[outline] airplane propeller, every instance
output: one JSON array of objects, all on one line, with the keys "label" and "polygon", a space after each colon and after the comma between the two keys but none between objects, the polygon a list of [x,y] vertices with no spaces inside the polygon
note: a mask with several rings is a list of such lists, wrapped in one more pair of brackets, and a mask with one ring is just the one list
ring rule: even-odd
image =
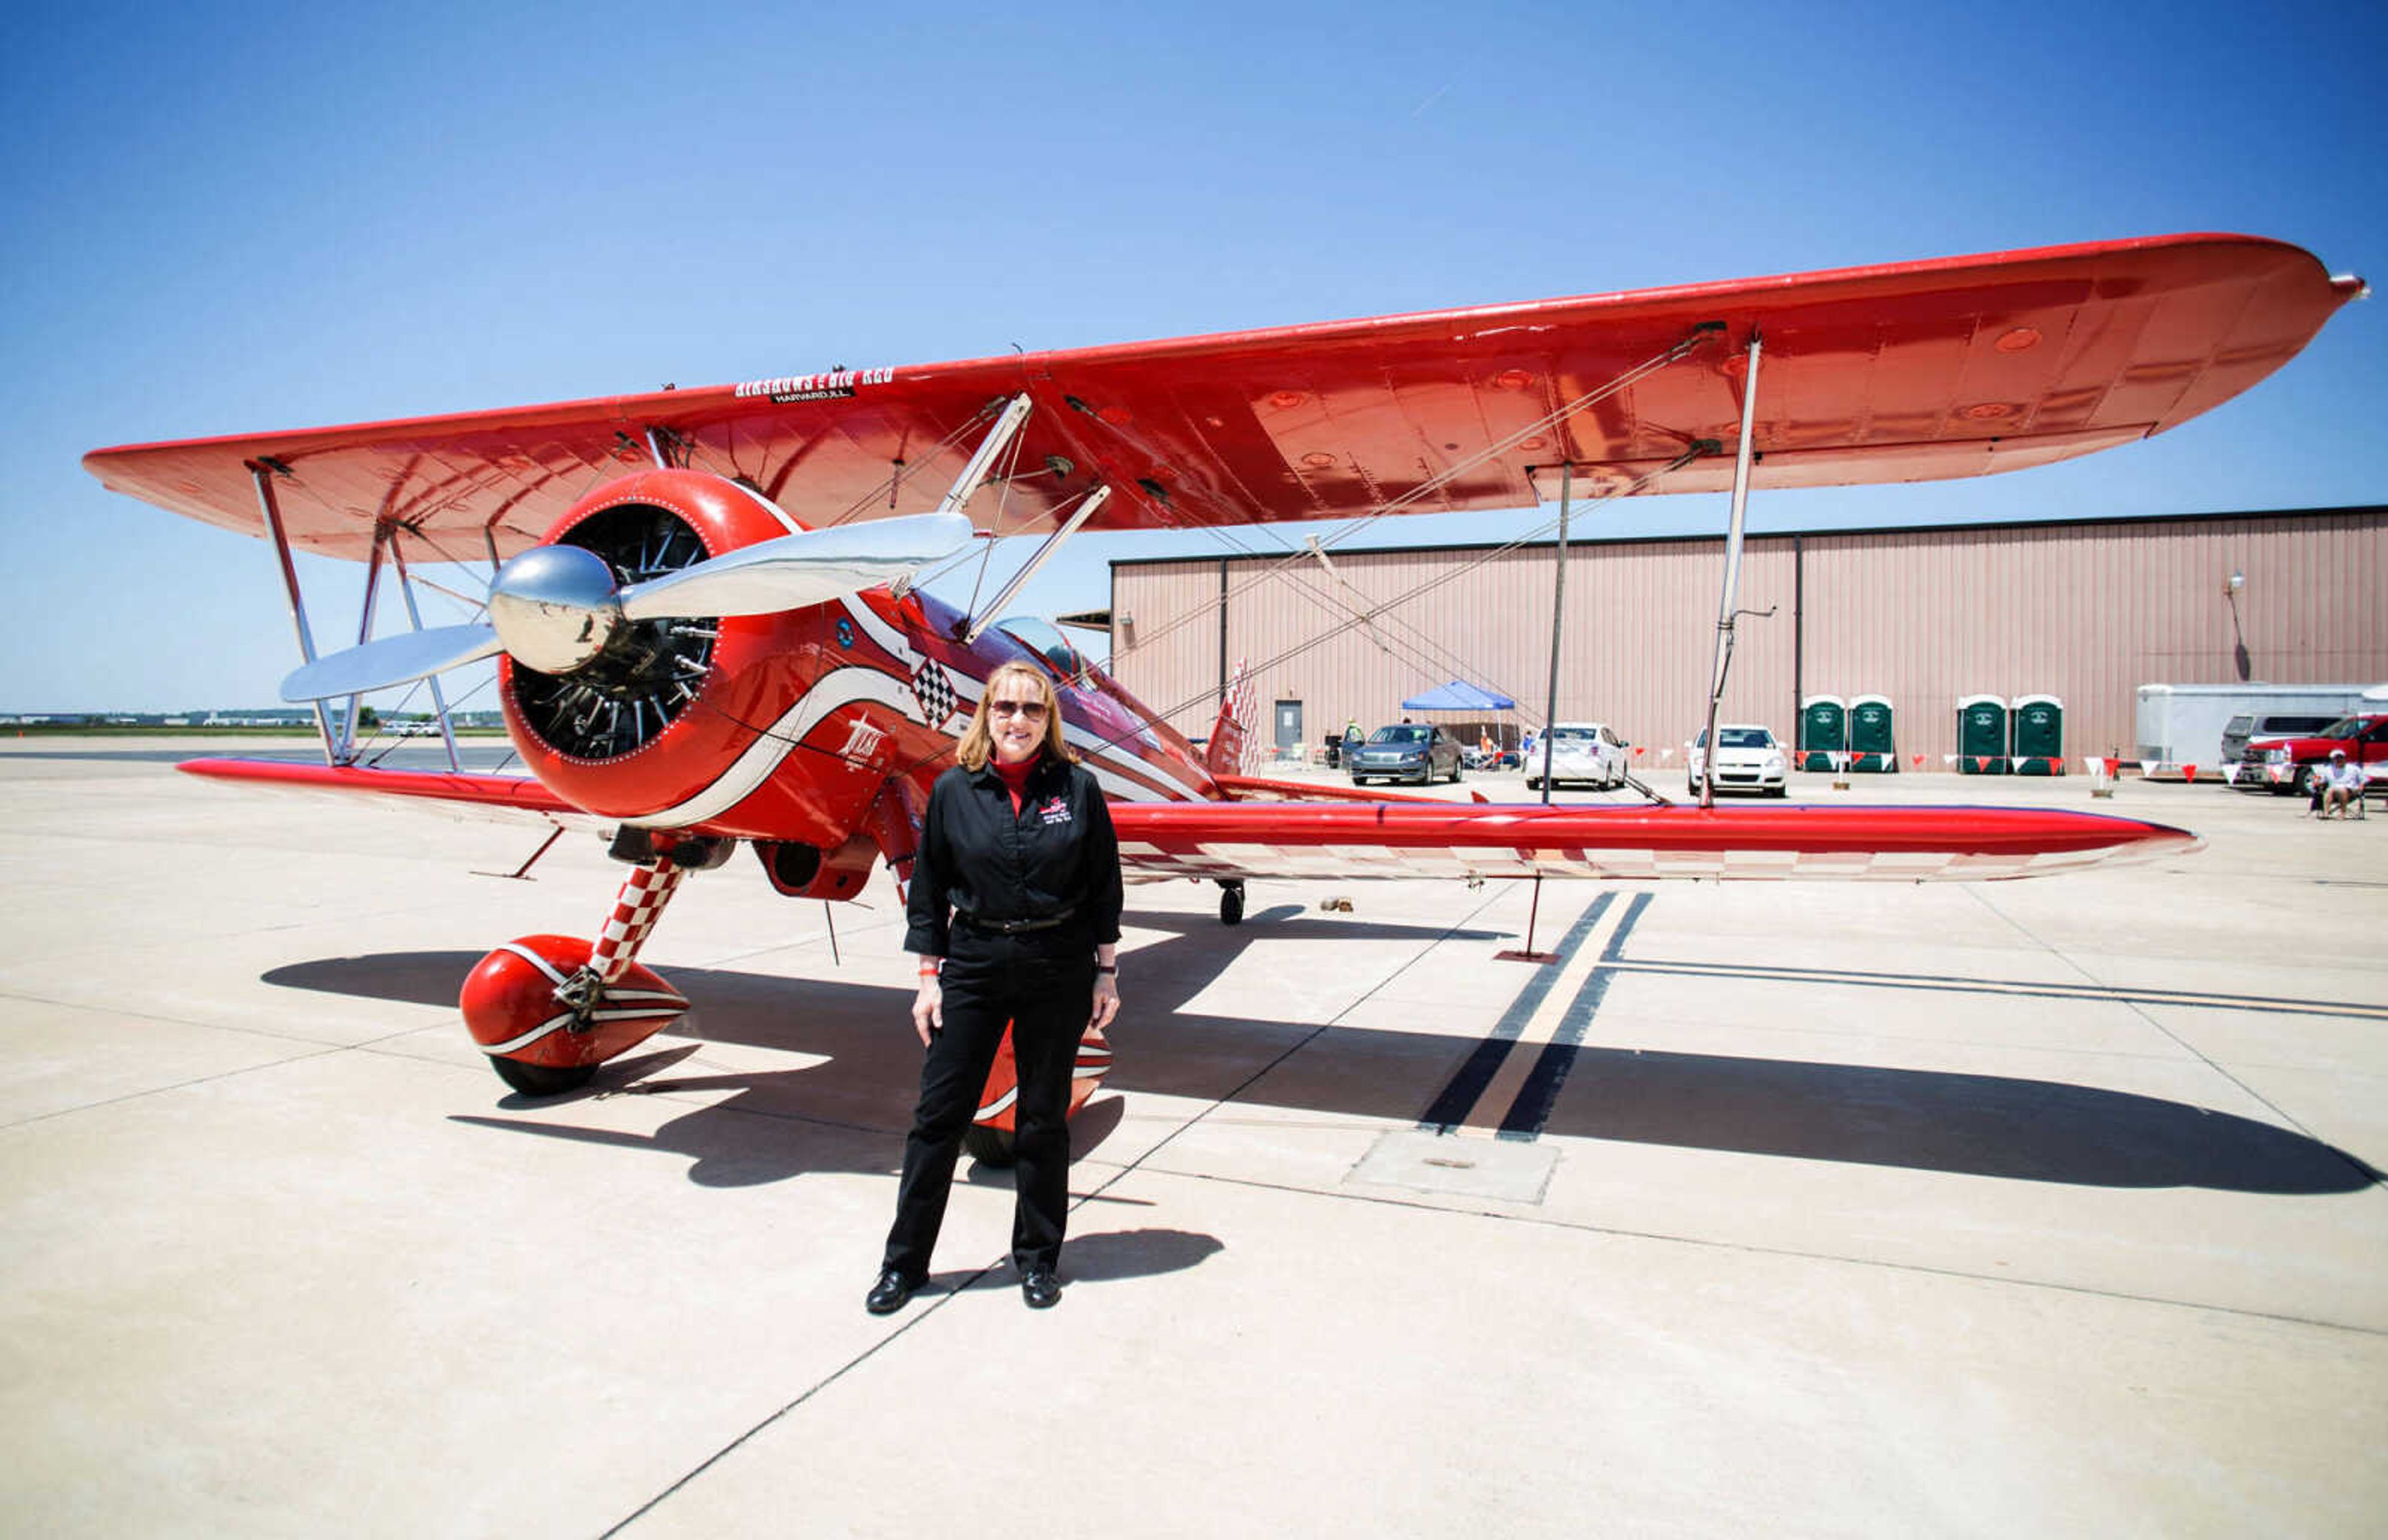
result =
[{"label": "airplane propeller", "polygon": [[377,638],[317,660],[290,674],[280,687],[284,701],[298,702],[350,695],[406,683],[503,651],[529,668],[552,675],[568,674],[598,658],[628,625],[659,619],[757,615],[802,608],[906,576],[958,549],[972,536],[972,523],[959,513],[934,512],[797,533],[759,543],[623,587],[604,557],[577,546],[533,547],[506,561],[491,581],[487,623],[453,625]]}]

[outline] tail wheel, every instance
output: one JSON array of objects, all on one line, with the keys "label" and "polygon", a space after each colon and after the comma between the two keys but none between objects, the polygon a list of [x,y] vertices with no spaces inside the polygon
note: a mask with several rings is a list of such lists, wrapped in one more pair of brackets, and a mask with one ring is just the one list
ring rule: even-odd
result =
[{"label": "tail wheel", "polygon": [[1245,914],[1245,890],[1241,881],[1221,883],[1220,919],[1225,926],[1240,925]]}]

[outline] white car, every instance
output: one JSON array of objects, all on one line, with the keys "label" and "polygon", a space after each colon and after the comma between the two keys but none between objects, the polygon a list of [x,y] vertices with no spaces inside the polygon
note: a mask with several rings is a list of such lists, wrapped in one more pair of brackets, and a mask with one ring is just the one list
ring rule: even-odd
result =
[{"label": "white car", "polygon": [[[1559,723],[1550,731],[1550,779],[1554,789],[1569,781],[1588,783],[1604,789],[1623,786],[1627,776],[1627,753],[1630,746],[1603,723]],[[1543,767],[1543,746],[1539,740],[1522,761],[1528,789],[1540,789]]]},{"label": "white car", "polygon": [[[1716,790],[1751,790],[1778,797],[1787,794],[1787,753],[1769,727],[1757,725],[1719,725],[1717,731],[1719,748],[1716,756],[1715,785]],[[1706,759],[1706,729],[1687,746],[1688,783],[1692,795],[1700,795]]]}]

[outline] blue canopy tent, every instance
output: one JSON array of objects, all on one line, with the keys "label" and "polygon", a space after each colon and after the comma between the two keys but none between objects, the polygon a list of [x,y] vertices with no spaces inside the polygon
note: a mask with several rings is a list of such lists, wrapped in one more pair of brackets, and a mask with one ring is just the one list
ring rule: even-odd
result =
[{"label": "blue canopy tent", "polygon": [[[1513,711],[1516,703],[1510,698],[1458,679],[1402,702],[1404,712],[1466,713],[1480,720],[1491,713]],[[1510,732],[1498,724],[1486,724],[1486,729],[1499,750],[1505,750],[1513,745]],[[1465,746],[1472,752],[1474,744]]]},{"label": "blue canopy tent", "polygon": [[1515,708],[1514,700],[1461,681],[1456,680],[1419,696],[1404,700],[1401,704],[1404,711],[1509,711]]}]

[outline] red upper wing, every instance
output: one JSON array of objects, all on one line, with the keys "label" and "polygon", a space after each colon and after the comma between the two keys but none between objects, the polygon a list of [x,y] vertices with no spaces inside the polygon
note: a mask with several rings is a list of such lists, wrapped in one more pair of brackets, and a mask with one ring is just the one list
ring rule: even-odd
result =
[{"label": "red upper wing", "polygon": [[[600,480],[650,463],[651,430],[678,461],[751,482],[810,525],[933,507],[967,458],[988,404],[1024,390],[1035,401],[1013,480],[1003,500],[978,499],[973,516],[1006,534],[1038,528],[1098,481],[1114,487],[1097,528],[1162,528],[1359,514],[1432,485],[1416,511],[1520,507],[1555,495],[1556,465],[1570,462],[1587,491],[1662,465],[1695,439],[1716,439],[1727,453],[1666,477],[1652,490],[1710,491],[1728,485],[1739,416],[1740,350],[1754,327],[1764,336],[1756,434],[1761,487],[1958,477],[2068,458],[2176,425],[2251,386],[2294,355],[2360,285],[2333,278],[2301,248],[2242,235],[2183,235],[773,381],[386,423],[95,450],[84,462],[109,487],[236,531],[262,530],[248,464],[270,461],[292,540],[321,554],[362,558],[377,518],[400,522],[457,559],[519,550]],[[1554,428],[1535,423],[1708,323],[1723,324],[1698,350]]]}]

